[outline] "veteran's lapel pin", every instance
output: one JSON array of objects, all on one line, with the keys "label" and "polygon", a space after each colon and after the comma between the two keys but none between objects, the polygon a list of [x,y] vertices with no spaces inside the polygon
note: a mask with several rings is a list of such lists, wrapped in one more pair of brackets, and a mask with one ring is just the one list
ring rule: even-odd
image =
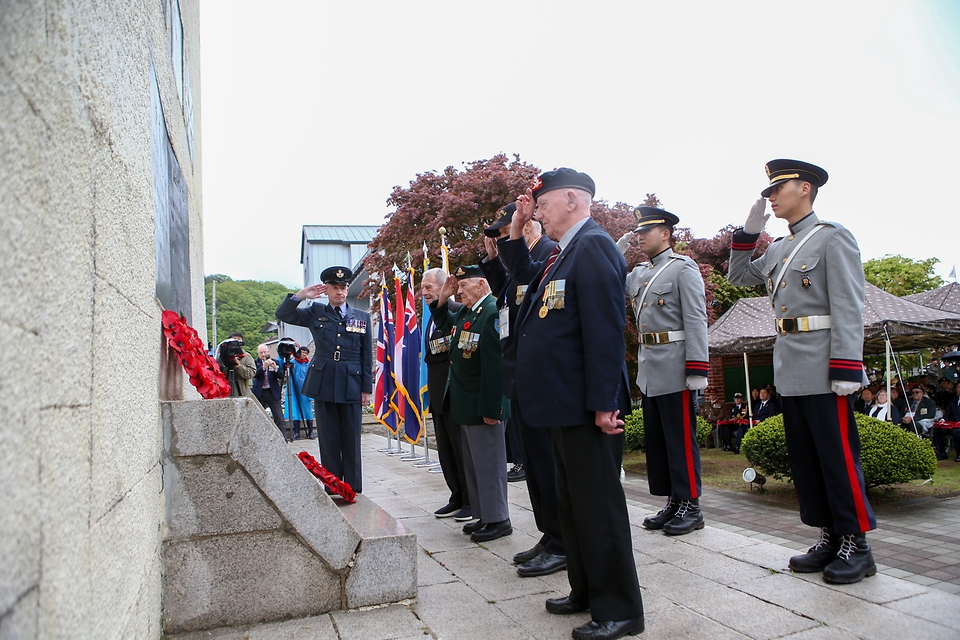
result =
[{"label": "veteran's lapel pin", "polygon": [[806,275],[802,277],[801,281],[801,285],[802,285],[804,289],[809,289],[811,285],[811,282],[810,277]]}]

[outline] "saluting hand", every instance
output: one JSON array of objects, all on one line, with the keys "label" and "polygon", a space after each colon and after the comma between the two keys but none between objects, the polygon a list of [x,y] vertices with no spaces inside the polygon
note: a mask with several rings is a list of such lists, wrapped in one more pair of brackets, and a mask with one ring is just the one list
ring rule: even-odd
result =
[{"label": "saluting hand", "polygon": [[446,279],[439,293],[439,300],[446,301],[457,292],[458,282],[455,276],[451,274]]},{"label": "saluting hand", "polygon": [[532,189],[528,188],[524,193],[517,197],[516,204],[516,210],[512,218],[511,223],[510,239],[515,240],[523,237],[523,230],[526,223],[533,219],[536,209],[536,204],[533,197]]},{"label": "saluting hand", "polygon": [[764,214],[766,202],[766,198],[760,197],[751,208],[743,227],[744,232],[750,234],[757,234],[761,233],[770,215],[771,214]]},{"label": "saluting hand", "polygon": [[322,282],[317,284],[310,285],[300,290],[296,295],[296,297],[302,300],[307,299],[314,299],[319,297],[327,292],[328,286]]},{"label": "saluting hand", "polygon": [[[491,261],[497,258],[499,253],[497,243],[497,239],[484,235],[483,240],[484,246],[489,260]],[[486,228],[489,225],[485,225]]]},{"label": "saluting hand", "polygon": [[618,435],[624,431],[621,427],[624,425],[624,421],[618,418],[620,410],[614,411],[600,411],[596,412],[595,423],[605,434],[612,435]]}]

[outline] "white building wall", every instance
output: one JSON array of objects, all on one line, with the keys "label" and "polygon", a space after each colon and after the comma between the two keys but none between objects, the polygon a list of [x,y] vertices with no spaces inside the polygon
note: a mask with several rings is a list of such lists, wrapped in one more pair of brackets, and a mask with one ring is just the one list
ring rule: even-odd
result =
[{"label": "white building wall", "polygon": [[[160,634],[160,540],[164,520],[160,464],[162,444],[159,416],[161,329],[156,289],[153,157],[151,138],[151,53],[163,109],[163,119],[186,184],[190,242],[181,252],[191,258],[189,305],[194,319],[203,319],[198,11],[197,0],[126,2],[3,0],[0,14],[0,349],[17,363],[0,375],[0,624],[0,638],[158,638]],[[184,66],[174,73],[171,51],[170,7],[180,7]]]}]

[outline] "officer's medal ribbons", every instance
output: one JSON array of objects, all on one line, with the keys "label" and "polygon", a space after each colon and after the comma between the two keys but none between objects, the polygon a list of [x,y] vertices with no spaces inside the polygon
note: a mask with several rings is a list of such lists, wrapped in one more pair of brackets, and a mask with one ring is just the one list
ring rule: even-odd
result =
[{"label": "officer's medal ribbons", "polygon": [[477,350],[480,334],[463,330],[460,334],[458,342],[458,346],[461,350],[463,358],[468,359],[472,358],[472,353]]},{"label": "officer's medal ribbons", "polygon": [[366,321],[350,318],[346,322],[346,329],[348,332],[366,334]]},{"label": "officer's medal ribbons", "polygon": [[565,302],[565,279],[560,279],[548,283],[544,289],[542,299],[543,305],[539,312],[539,318],[545,318],[550,310],[558,309],[563,309]]},{"label": "officer's medal ribbons", "polygon": [[516,294],[515,301],[517,306],[521,306],[524,300],[527,288],[527,285],[518,285],[516,289]]},{"label": "officer's medal ribbons", "polygon": [[440,353],[449,351],[449,346],[450,340],[448,336],[441,336],[443,337],[428,341],[428,346],[430,350],[431,354],[435,355]]}]

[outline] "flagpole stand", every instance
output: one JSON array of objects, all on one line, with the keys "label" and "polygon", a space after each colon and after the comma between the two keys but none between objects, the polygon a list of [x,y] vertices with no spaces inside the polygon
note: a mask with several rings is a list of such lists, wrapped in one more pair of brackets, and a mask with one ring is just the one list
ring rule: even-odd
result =
[{"label": "flagpole stand", "polygon": [[400,458],[403,462],[414,462],[419,461],[425,458],[422,456],[418,456],[415,451],[415,443],[411,442],[409,451],[407,452],[407,456]]},{"label": "flagpole stand", "polygon": [[414,464],[413,466],[419,468],[429,468],[439,466],[440,462],[433,462],[430,458],[428,442],[428,437],[426,433],[424,433],[423,445],[424,451],[423,461]]},{"label": "flagpole stand", "polygon": [[402,449],[400,438],[400,430],[398,425],[398,430],[396,434],[396,449],[391,449],[386,455],[393,456],[401,456],[406,454]]},{"label": "flagpole stand", "polygon": [[388,453],[397,451],[393,448],[393,444],[391,434],[388,429],[386,434],[387,442],[387,446],[382,448],[377,449],[378,452],[383,453]]}]

